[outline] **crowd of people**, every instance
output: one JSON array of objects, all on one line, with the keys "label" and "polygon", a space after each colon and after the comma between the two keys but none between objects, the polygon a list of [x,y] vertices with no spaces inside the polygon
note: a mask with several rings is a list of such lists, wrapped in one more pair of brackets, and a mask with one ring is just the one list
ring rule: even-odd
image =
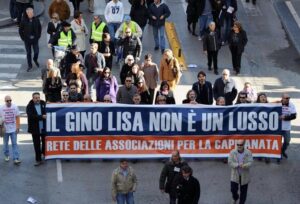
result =
[{"label": "crowd of people", "polygon": [[[164,21],[172,14],[169,8],[162,0],[134,0],[128,1],[132,4],[130,15],[124,15],[124,7],[122,1],[118,0],[108,1],[104,13],[104,19],[99,15],[93,15],[93,21],[91,25],[86,24],[80,8],[81,1],[73,0],[73,20],[69,21],[71,11],[67,0],[52,0],[48,12],[51,19],[47,27],[48,45],[52,52],[53,58],[47,59],[47,66],[41,71],[42,90],[45,95],[45,101],[41,100],[38,92],[32,93],[32,98],[26,108],[28,119],[28,132],[32,134],[35,153],[36,166],[41,165],[45,154],[45,126],[46,116],[45,107],[47,103],[91,102],[134,104],[179,104],[174,95],[182,75],[179,63],[171,49],[166,49]],[[191,34],[198,37],[203,43],[203,50],[207,57],[208,71],[214,70],[215,75],[219,75],[218,62],[218,51],[228,44],[232,57],[232,67],[237,76],[241,71],[241,58],[248,40],[247,35],[241,24],[237,19],[237,0],[187,0],[187,27]],[[200,71],[182,103],[194,105],[211,105],[215,104],[221,106],[249,103],[268,103],[267,95],[263,93],[257,93],[250,82],[246,82],[242,90],[238,91],[234,80],[230,75],[229,69],[224,69],[221,76],[212,83],[206,79],[206,71]],[[171,161],[166,164],[161,173],[159,186],[162,192],[170,193],[170,204],[177,202],[183,204],[192,203],[198,203],[200,196],[200,185],[197,179],[193,177],[191,167],[186,163],[181,161],[179,152],[175,151],[172,155]],[[27,54],[28,73],[33,68],[32,59],[36,67],[40,66],[38,61],[39,51],[38,42],[41,36],[42,28],[39,19],[35,17],[31,1],[23,1],[22,5],[17,1],[11,1],[11,8],[15,2],[18,9],[10,10],[18,23],[20,37],[24,42]],[[236,150],[232,150],[227,161],[232,169],[231,180],[231,188],[234,204],[240,197],[240,203],[245,203],[249,178],[248,171],[253,159],[250,151],[244,148],[244,141],[239,141]],[[5,96],[5,104],[0,109],[1,127],[5,127],[4,138],[4,151],[5,161],[9,161],[8,139],[12,140],[13,158],[15,165],[21,164],[16,138],[20,127],[19,111],[17,106],[13,104],[10,96]],[[137,179],[133,169],[129,167],[127,159],[121,159],[120,167],[114,170],[112,180],[112,191],[113,199],[120,203],[134,203],[133,194],[136,188]],[[291,120],[296,119],[296,110],[287,93],[283,93],[281,98],[282,110],[281,118],[284,142],[282,148],[282,156],[288,158],[286,151],[290,141]],[[143,32],[148,23],[153,28],[154,46],[154,52],[160,51],[162,54],[160,64],[154,63],[151,52],[143,55]],[[119,76],[114,76],[112,72],[114,59],[120,63]],[[57,60],[58,47],[63,47],[66,54],[63,59]],[[89,12],[94,13],[93,1],[89,1]],[[199,34],[196,34],[196,25],[199,20]],[[34,52],[33,59],[31,55],[32,47]],[[88,40],[90,47],[85,47]],[[159,81],[161,85],[156,92]],[[240,196],[237,194],[240,185]]]}]

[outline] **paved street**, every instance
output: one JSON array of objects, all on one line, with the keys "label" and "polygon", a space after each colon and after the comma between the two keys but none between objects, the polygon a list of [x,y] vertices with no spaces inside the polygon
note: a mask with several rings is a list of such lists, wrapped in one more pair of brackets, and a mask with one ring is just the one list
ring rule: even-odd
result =
[{"label": "paved street", "polygon": [[[33,91],[41,91],[40,69],[35,67],[31,72],[26,72],[26,56],[23,44],[18,35],[16,25],[0,29],[0,102],[8,94],[12,95],[13,102],[19,106],[22,112],[21,129],[18,139],[22,162],[20,166],[16,166],[11,162],[5,163],[0,156],[0,203],[15,204],[26,203],[26,199],[30,196],[38,200],[38,204],[112,204],[110,179],[112,170],[118,166],[118,161],[109,161],[105,162],[97,160],[89,162],[85,161],[47,161],[45,165],[34,167],[34,152],[31,137],[27,132],[27,123],[24,111]],[[238,18],[243,24],[248,36],[248,43],[242,59],[242,68],[240,76],[233,76],[241,90],[244,82],[250,81],[258,92],[267,92],[270,101],[278,100],[283,92],[288,91],[299,112],[300,108],[300,68],[300,56],[295,47],[291,42],[272,4],[274,0],[258,0],[255,7],[250,4],[246,4],[244,0],[238,0]],[[274,160],[269,165],[259,161],[255,161],[251,170],[252,180],[249,185],[247,201],[248,204],[298,204],[300,199],[300,118],[298,113],[298,118],[292,122],[293,127],[291,144],[287,152],[289,156],[288,160],[284,159],[279,166]],[[186,25],[184,0],[166,0],[172,12],[170,20],[175,22],[178,35],[181,41],[187,64],[196,64],[198,68],[191,68],[184,73],[180,85],[176,91],[176,102],[180,104],[186,93],[191,87],[192,82],[196,81],[196,75],[200,69],[206,71],[208,80],[212,82],[218,77],[207,70],[206,57],[202,51],[202,42],[187,32]],[[230,170],[228,165],[216,160],[192,160],[188,163],[194,168],[194,176],[198,178],[201,184],[200,204],[229,204],[231,200],[229,177],[230,179]],[[161,194],[158,188],[158,180],[163,163],[152,160],[144,160],[132,165],[138,177],[138,186],[135,198],[137,204],[168,204],[168,198],[167,194]],[[47,10],[40,18],[44,30],[40,42],[40,65],[44,64],[51,55],[46,45],[46,27],[49,20]],[[154,51],[152,32],[151,27],[147,26],[144,33],[143,44],[143,53],[151,52],[154,56],[154,61],[159,63],[160,53]],[[231,69],[231,58],[228,47],[224,46],[220,51],[219,60],[220,69],[227,68]],[[92,14],[88,13],[86,0],[81,6],[87,25],[91,24]],[[103,7],[104,0],[95,0],[99,8]],[[118,77],[119,70],[116,65],[112,72]],[[299,1],[293,0],[292,2],[295,8],[299,8]],[[49,0],[45,2],[46,9],[51,4]],[[0,144],[0,150],[3,144],[1,139]],[[5,14],[5,10],[1,9],[2,13]]]}]

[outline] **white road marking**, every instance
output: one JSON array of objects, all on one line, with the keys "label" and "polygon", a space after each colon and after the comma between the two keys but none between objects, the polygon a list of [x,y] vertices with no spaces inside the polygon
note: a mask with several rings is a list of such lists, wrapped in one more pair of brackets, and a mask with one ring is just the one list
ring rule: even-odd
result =
[{"label": "white road marking", "polygon": [[262,13],[259,7],[258,8],[258,4],[254,5],[252,4],[251,0],[250,1],[249,3],[246,3],[246,0],[241,0],[241,2],[246,14],[249,16],[262,16]]},{"label": "white road marking", "polygon": [[25,59],[26,57],[26,55],[24,54],[0,54],[0,58],[13,59]]},{"label": "white road marking", "polygon": [[0,40],[5,41],[21,41],[21,38],[18,36],[0,36]]},{"label": "white road marking", "polygon": [[13,32],[18,32],[18,28],[16,27],[10,27],[6,28],[2,28],[0,29],[0,33]]},{"label": "white road marking", "polygon": [[12,45],[0,44],[0,49],[23,49],[25,52],[25,46],[23,45]]},{"label": "white road marking", "polygon": [[22,64],[0,64],[0,69],[13,69],[11,70],[20,69],[22,65]]},{"label": "white road marking", "polygon": [[0,73],[0,79],[5,79],[3,78],[8,79],[12,79],[16,78],[17,74],[18,73]]},{"label": "white road marking", "polygon": [[295,9],[291,1],[285,1],[285,3],[287,6],[292,15],[298,26],[300,29],[300,18],[296,11],[295,10]]},{"label": "white road marking", "polygon": [[57,181],[61,183],[62,182],[63,182],[62,167],[61,160],[59,159],[56,160],[57,170]]}]

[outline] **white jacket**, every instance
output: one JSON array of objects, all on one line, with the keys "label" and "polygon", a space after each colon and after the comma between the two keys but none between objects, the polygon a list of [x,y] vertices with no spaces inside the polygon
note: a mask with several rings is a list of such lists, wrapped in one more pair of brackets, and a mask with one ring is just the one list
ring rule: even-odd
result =
[{"label": "white jacket", "polygon": [[107,23],[121,23],[123,21],[124,11],[123,3],[119,1],[116,3],[115,3],[112,1],[110,1],[106,6],[104,14],[105,18]]}]

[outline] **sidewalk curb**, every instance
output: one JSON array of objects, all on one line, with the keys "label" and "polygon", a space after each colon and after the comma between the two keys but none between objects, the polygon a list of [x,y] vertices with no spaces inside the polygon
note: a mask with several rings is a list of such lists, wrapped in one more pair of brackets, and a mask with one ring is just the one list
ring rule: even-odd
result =
[{"label": "sidewalk curb", "polygon": [[[296,49],[299,55],[300,55],[300,37],[298,33],[300,32],[300,30],[297,25],[289,10],[286,5],[284,1],[272,0],[271,0],[273,4],[275,10],[277,14],[278,15],[282,25],[287,34],[288,37]],[[284,11],[287,11],[287,15],[283,15]]]},{"label": "sidewalk curb", "polygon": [[[34,6],[36,13],[35,11],[36,15],[34,16],[38,17],[42,15],[44,13],[45,9],[45,5],[43,1],[34,1]],[[8,17],[1,21],[0,22],[0,28],[8,27],[9,26],[14,25],[17,23],[15,22],[8,16]]]}]

